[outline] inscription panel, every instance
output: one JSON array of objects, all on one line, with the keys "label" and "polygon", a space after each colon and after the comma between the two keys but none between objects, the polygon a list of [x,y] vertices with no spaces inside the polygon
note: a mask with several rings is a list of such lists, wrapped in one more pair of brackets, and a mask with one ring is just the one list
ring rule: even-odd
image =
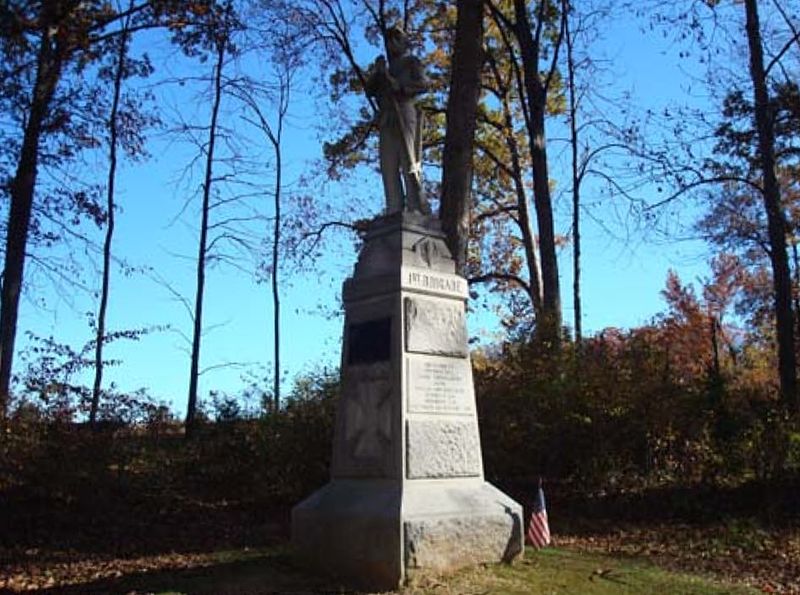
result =
[{"label": "inscription panel", "polygon": [[416,413],[470,415],[474,413],[474,401],[471,383],[469,361],[443,358],[409,358],[407,368],[408,382],[408,412]]},{"label": "inscription panel", "polygon": [[404,266],[402,275],[403,287],[422,291],[438,293],[449,296],[464,298],[468,296],[467,284],[465,280],[458,276],[450,274],[438,274],[428,269],[418,269]]},{"label": "inscription panel", "polygon": [[438,355],[446,355],[464,358],[468,356],[467,335],[466,323],[463,303],[447,300],[442,300],[406,297],[405,305],[406,351],[411,352]]}]

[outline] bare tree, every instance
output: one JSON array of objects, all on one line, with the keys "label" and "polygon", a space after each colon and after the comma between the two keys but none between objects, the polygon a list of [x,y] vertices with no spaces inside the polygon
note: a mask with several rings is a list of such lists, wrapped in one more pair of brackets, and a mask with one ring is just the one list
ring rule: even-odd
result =
[{"label": "bare tree", "polygon": [[568,111],[569,115],[572,185],[572,230],[573,252],[573,290],[574,326],[575,340],[579,345],[582,339],[582,313],[580,288],[581,260],[580,207],[579,149],[578,126],[577,119],[578,111],[577,106],[575,72],[575,64],[571,26],[570,6],[568,0],[562,0],[562,10],[564,17],[564,37],[566,53],[566,61],[568,77],[567,82],[569,101]]},{"label": "bare tree", "polygon": [[4,415],[7,407],[10,385],[17,326],[19,302],[24,274],[25,253],[31,219],[39,158],[39,144],[50,103],[55,93],[65,62],[69,58],[70,50],[64,31],[70,16],[80,3],[73,1],[61,3],[43,2],[36,17],[39,35],[34,88],[31,93],[31,101],[14,178],[11,182],[11,200],[7,229],[2,291],[2,301],[0,305],[0,414]]},{"label": "bare tree", "polygon": [[[231,91],[246,105],[255,118],[246,118],[261,131],[271,145],[275,161],[272,193],[274,214],[270,255],[270,273],[273,308],[273,338],[274,360],[273,391],[273,407],[276,412],[280,407],[280,385],[281,373],[280,342],[281,326],[280,272],[283,218],[282,194],[284,182],[283,147],[282,143],[288,111],[290,106],[291,92],[298,59],[297,55],[289,52],[277,61],[277,83],[274,91],[269,90],[254,81],[247,79],[238,82]],[[273,122],[262,107],[262,101],[271,97],[277,110]]]},{"label": "bare tree", "polygon": [[99,307],[97,318],[95,341],[95,373],[89,419],[91,425],[95,425],[99,407],[104,367],[103,352],[106,330],[106,318],[110,289],[112,245],[115,226],[115,189],[117,166],[118,136],[118,116],[122,88],[125,75],[125,68],[129,39],[130,16],[123,23],[123,31],[117,40],[118,50],[114,67],[112,104],[108,122],[109,134],[109,162],[106,193],[107,224],[103,247],[102,281]]},{"label": "bare tree", "polygon": [[215,149],[218,136],[218,121],[223,93],[223,72],[230,42],[230,30],[226,22],[221,22],[210,32],[215,60],[214,64],[212,102],[205,153],[204,181],[202,185],[201,216],[196,267],[196,285],[193,315],[193,328],[190,364],[189,387],[185,422],[187,439],[192,435],[196,421],[200,355],[203,326],[203,312],[206,277],[206,264],[208,252],[209,216],[211,205],[212,186],[214,182],[214,173]]},{"label": "bare tree", "polygon": [[20,297],[23,284],[27,246],[30,233],[42,144],[47,135],[65,127],[71,115],[68,110],[52,110],[53,104],[65,71],[73,65],[90,63],[102,54],[103,45],[121,32],[113,26],[130,16],[137,19],[131,31],[173,24],[177,21],[187,26],[196,11],[204,12],[207,7],[191,4],[180,4],[143,0],[122,11],[109,10],[107,3],[86,2],[79,0],[41,0],[0,7],[3,20],[1,49],[5,60],[17,69],[16,76],[25,71],[24,79],[33,81],[32,86],[22,85],[21,105],[27,106],[21,132],[22,140],[15,158],[15,172],[10,183],[10,205],[8,217],[2,291],[0,298],[0,416],[4,416],[7,408],[15,348]]},{"label": "bare tree", "polygon": [[[699,188],[714,186],[719,204],[712,208],[712,213],[718,213],[731,189],[737,189],[739,197],[757,197],[762,206],[760,214],[764,217],[755,234],[764,238],[761,247],[768,258],[772,280],[771,309],[774,319],[781,398],[787,409],[798,411],[795,313],[793,309],[791,266],[788,255],[788,235],[790,231],[779,178],[780,158],[786,164],[795,151],[776,152],[776,129],[782,129],[784,138],[794,137],[794,130],[788,131],[776,114],[781,101],[781,79],[787,80],[784,61],[788,52],[800,43],[799,33],[779,2],[773,3],[787,28],[783,35],[767,37],[766,41],[778,41],[779,47],[768,49],[771,59],[765,64],[765,38],[762,34],[758,1],[744,0],[740,3],[703,2],[688,0],[680,4],[653,2],[656,13],[683,38],[693,40],[707,56],[706,62],[712,65],[706,80],[709,90],[718,95],[723,107],[719,121],[712,126],[705,117],[700,116],[698,128],[716,141],[704,165],[697,167],[691,143],[681,138],[684,153],[689,155],[683,162],[664,151],[653,160],[674,179],[675,192],[649,208],[661,207]],[[739,44],[742,26],[739,4],[744,8],[744,31],[747,41],[748,78],[743,77],[743,72],[725,69],[714,58],[727,32],[727,44]],[[699,226],[709,227],[707,218]],[[739,234],[730,227],[728,234]],[[715,239],[712,233],[711,242],[723,244]],[[742,212],[746,207],[741,203],[738,208]],[[729,223],[740,218],[728,217]],[[744,89],[752,86],[752,94]]]}]

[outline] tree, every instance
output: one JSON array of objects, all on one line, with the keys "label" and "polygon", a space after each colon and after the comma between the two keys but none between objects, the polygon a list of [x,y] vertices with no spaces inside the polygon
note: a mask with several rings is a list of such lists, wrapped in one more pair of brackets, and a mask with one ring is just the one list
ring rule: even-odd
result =
[{"label": "tree", "polygon": [[[531,17],[526,0],[513,0],[513,14],[507,14],[498,3],[490,2],[492,14],[499,26],[505,29],[509,36],[504,38],[510,55],[514,55],[518,52],[523,84],[520,90],[523,99],[525,122],[528,134],[534,201],[539,237],[539,252],[541,263],[542,287],[542,315],[537,321],[537,333],[543,343],[555,346],[559,341],[562,317],[558,266],[545,132],[545,115],[547,111],[549,94],[552,90],[557,74],[556,66],[564,29],[564,19],[558,17],[558,8],[543,0],[535,4],[535,28],[531,24]],[[540,66],[545,46],[546,32],[552,37],[551,60],[543,75]],[[514,40],[516,48],[510,43],[510,37]],[[553,29],[554,21],[560,24]]]},{"label": "tree", "polygon": [[483,59],[482,53],[483,31],[483,2],[479,0],[459,0],[457,4],[457,19],[451,71],[451,80],[447,105],[447,120],[442,160],[442,179],[440,209],[440,218],[452,254],[456,261],[457,270],[463,271],[466,265],[472,179],[472,165]]},{"label": "tree", "polygon": [[[355,31],[361,29],[366,40],[377,45],[385,25],[395,19],[402,21],[422,48],[432,86],[422,105],[427,118],[423,142],[429,190],[437,188],[430,171],[441,162],[440,215],[455,258],[466,263],[465,273],[471,284],[485,283],[508,294],[523,309],[527,319],[534,322],[543,341],[554,346],[559,340],[561,316],[555,234],[547,168],[546,150],[537,147],[544,142],[544,116],[563,111],[563,98],[557,66],[562,27],[558,8],[536,2],[537,38],[525,38],[525,53],[517,37],[531,21],[510,3],[489,4],[492,16],[483,38],[485,47],[480,51],[481,12],[476,4],[467,2],[452,8],[428,2],[386,2],[378,5],[351,3],[363,10],[346,10],[344,1],[308,0],[295,9],[304,30],[312,32],[314,42],[324,53],[323,65],[329,66],[329,90],[341,112],[343,96],[358,96],[362,107],[350,110],[357,118],[342,117],[346,125],[334,131],[339,137],[324,146],[330,176],[336,178],[358,165],[374,163],[374,145],[371,141],[373,106],[363,99],[363,69],[353,60]],[[547,69],[538,83],[528,81],[539,76],[538,52],[548,60]],[[476,83],[494,99],[482,102]],[[541,110],[529,127],[532,104]],[[534,179],[534,192],[531,200],[527,175]],[[470,199],[467,194],[471,180],[475,189]],[[531,88],[538,93],[532,103],[529,98]],[[470,142],[478,150],[470,159]],[[547,332],[546,318],[555,321]],[[521,289],[525,298],[517,299]]]},{"label": "tree", "polygon": [[512,29],[520,47],[520,57],[523,69],[527,108],[526,124],[528,128],[534,189],[534,200],[538,225],[542,280],[542,318],[538,323],[541,329],[541,337],[544,342],[558,343],[562,318],[559,276],[548,167],[545,130],[545,119],[548,97],[556,70],[556,63],[563,32],[563,17],[557,38],[551,50],[553,61],[544,79],[540,73],[540,59],[542,52],[542,35],[546,25],[553,17],[549,15],[547,3],[543,0],[539,4],[536,11],[537,19],[535,33],[530,23],[528,9],[524,0],[514,0],[514,14],[516,21]]},{"label": "tree", "polygon": [[203,312],[206,278],[206,266],[209,247],[209,237],[212,188],[214,181],[215,150],[219,132],[220,105],[223,97],[223,70],[229,55],[235,51],[232,39],[232,35],[239,25],[232,3],[227,2],[215,8],[213,17],[207,26],[201,33],[203,37],[201,43],[207,47],[214,58],[212,81],[212,102],[207,133],[207,140],[203,150],[205,161],[201,197],[201,218],[196,266],[196,284],[193,314],[193,327],[190,362],[189,386],[185,422],[187,439],[192,436],[196,421],[199,377],[200,371],[199,367],[203,326]]},{"label": "tree", "polygon": [[103,250],[102,277],[100,299],[97,317],[95,340],[95,372],[89,418],[90,424],[95,425],[99,408],[104,367],[103,352],[106,336],[106,318],[110,289],[112,245],[115,226],[115,190],[120,128],[119,116],[122,93],[123,80],[132,74],[128,59],[128,50],[130,39],[129,30],[131,23],[129,15],[122,24],[122,33],[115,41],[118,46],[114,64],[111,69],[112,87],[112,101],[108,121],[109,137],[108,141],[109,161],[106,194],[107,201],[106,206],[107,219]]},{"label": "tree", "polygon": [[[285,44],[281,47],[272,47],[275,57],[277,82],[275,92],[248,78],[236,84],[233,92],[253,115],[253,124],[267,139],[272,149],[275,160],[274,171],[275,175],[272,192],[274,218],[273,222],[269,261],[270,282],[273,308],[273,335],[274,365],[272,401],[273,410],[277,412],[280,408],[281,396],[280,384],[282,371],[280,354],[281,338],[280,260],[282,243],[282,229],[284,224],[282,198],[284,188],[283,173],[283,142],[285,125],[290,103],[293,79],[299,66],[299,53],[292,47],[288,37],[281,37]],[[261,105],[262,101],[275,101],[276,113],[272,122]]]},{"label": "tree", "polygon": [[[708,194],[712,200],[712,213],[719,213],[734,197],[759,196],[764,226],[759,230],[749,229],[763,239],[763,247],[768,255],[772,287],[772,314],[782,401],[789,410],[797,410],[796,340],[792,296],[791,268],[787,252],[787,237],[790,231],[780,180],[781,156],[776,153],[776,130],[792,128],[777,119],[774,93],[780,93],[780,79],[785,78],[784,63],[789,51],[798,47],[798,32],[779,3],[774,3],[776,22],[784,21],[786,31],[780,35],[763,36],[759,15],[759,6],[756,0],[745,0],[740,3],[706,2],[691,1],[680,5],[658,6],[666,15],[660,18],[676,31],[682,39],[694,40],[704,53],[703,61],[710,65],[707,80],[709,89],[716,94],[723,90],[721,122],[711,130],[717,142],[702,167],[697,167],[696,151],[708,143],[688,141],[682,137],[687,128],[685,120],[674,124],[675,135],[683,145],[680,150],[686,157],[684,163],[677,163],[663,151],[655,161],[668,164],[664,169],[675,179],[676,191],[658,205],[663,205],[692,190],[713,185],[717,192]],[[728,33],[728,43],[738,44],[743,29],[747,40],[748,77],[744,78],[736,71],[717,69],[716,55],[728,51],[719,40],[726,40],[720,32],[735,25],[736,33]],[[702,113],[699,118],[699,138],[707,135],[711,126]],[[765,65],[764,55],[768,45],[774,42],[780,45],[769,49],[770,61]],[[747,198],[739,208],[740,212],[754,204]],[[702,227],[720,229],[706,219]],[[732,223],[741,217],[725,216],[724,220]],[[793,155],[788,152],[783,155],[784,160]],[[741,234],[731,227],[730,234]],[[738,6],[744,9],[743,20]]]},{"label": "tree", "polygon": [[9,7],[5,16],[15,19],[19,32],[19,43],[27,45],[23,27],[27,17],[34,17],[36,25],[31,32],[38,37],[35,82],[31,95],[28,117],[18,158],[16,172],[11,183],[11,203],[7,228],[5,263],[3,275],[2,298],[0,302],[0,412],[5,413],[9,393],[18,314],[18,308],[24,270],[25,251],[32,210],[39,156],[39,144],[48,108],[56,89],[65,61],[74,50],[69,35],[73,12],[79,8],[79,2],[42,2],[35,15],[24,14],[21,7]]},{"label": "tree", "polygon": [[744,0],[744,4],[750,61],[750,74],[753,87],[754,103],[754,116],[757,133],[759,165],[762,173],[762,193],[768,226],[769,252],[772,269],[776,333],[778,346],[779,373],[782,398],[788,408],[798,414],[797,379],[794,327],[792,305],[792,287],[788,261],[786,238],[788,229],[781,201],[781,192],[776,174],[774,116],[771,112],[771,105],[768,87],[768,72],[764,64],[757,0]]},{"label": "tree", "polygon": [[562,11],[564,15],[564,35],[568,78],[570,142],[571,154],[572,184],[572,232],[573,254],[573,288],[574,330],[576,343],[580,343],[582,338],[582,314],[580,289],[581,271],[580,195],[579,152],[579,144],[577,116],[578,112],[577,104],[575,74],[576,67],[574,53],[571,8],[567,0],[562,0]]},{"label": "tree", "polygon": [[504,291],[520,288],[525,292],[533,316],[524,315],[524,311],[516,311],[513,317],[524,320],[523,326],[540,321],[543,315],[541,270],[537,239],[533,222],[531,201],[525,176],[530,163],[527,139],[520,129],[523,108],[520,102],[522,83],[519,67],[514,55],[508,52],[504,40],[497,44],[497,28],[487,34],[487,62],[490,74],[484,84],[499,104],[499,109],[493,109],[485,104],[481,106],[478,146],[480,150],[478,189],[475,223],[472,234],[483,253],[472,263],[473,273],[469,279],[474,283],[480,281],[493,281],[494,285]]},{"label": "tree", "polygon": [[122,11],[115,10],[107,2],[70,0],[41,0],[37,2],[5,2],[0,9],[3,56],[12,76],[18,80],[32,80],[32,85],[22,84],[14,89],[16,100],[25,113],[21,131],[22,141],[14,158],[15,170],[9,186],[10,204],[8,218],[2,292],[0,299],[0,415],[4,415],[8,402],[16,338],[19,301],[23,283],[27,245],[30,233],[42,140],[49,134],[68,126],[71,115],[69,109],[51,110],[65,71],[72,67],[78,72],[96,58],[101,45],[121,33],[117,23],[130,16],[137,19],[130,31],[157,26],[183,27],[189,20],[186,15],[204,14],[207,2],[199,1],[187,5],[167,0],[143,0]]},{"label": "tree", "polygon": [[571,241],[572,245],[574,332],[576,342],[581,343],[583,335],[582,322],[581,270],[582,248],[582,212],[585,208],[583,197],[584,186],[589,177],[598,178],[615,191],[618,182],[613,169],[607,163],[597,164],[600,159],[608,161],[607,157],[618,156],[622,162],[630,159],[630,147],[614,140],[614,135],[606,132],[619,128],[618,118],[626,112],[624,101],[619,96],[611,97],[608,93],[610,86],[603,84],[602,60],[592,45],[600,38],[605,19],[611,18],[613,7],[604,1],[575,4],[561,0],[561,6],[564,22],[564,68],[566,72],[566,93],[568,97],[566,113],[569,132],[572,208]]}]

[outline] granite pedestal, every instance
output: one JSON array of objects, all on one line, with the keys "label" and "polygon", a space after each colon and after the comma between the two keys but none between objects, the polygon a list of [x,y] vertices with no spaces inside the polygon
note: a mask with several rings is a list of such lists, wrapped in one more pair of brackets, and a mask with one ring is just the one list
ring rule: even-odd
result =
[{"label": "granite pedestal", "polygon": [[458,274],[437,222],[418,214],[399,213],[372,221],[352,277],[344,285],[345,322],[342,364],[342,394],[337,413],[330,482],[292,509],[292,540],[301,556],[315,566],[360,589],[394,589],[415,575],[445,573],[467,565],[511,560],[522,552],[522,507],[484,480],[465,316],[467,282]]}]

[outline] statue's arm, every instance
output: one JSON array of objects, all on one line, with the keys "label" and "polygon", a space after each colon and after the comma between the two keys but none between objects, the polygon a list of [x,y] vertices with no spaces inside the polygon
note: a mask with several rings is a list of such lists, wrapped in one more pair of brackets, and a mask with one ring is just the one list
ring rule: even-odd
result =
[{"label": "statue's arm", "polygon": [[415,57],[411,57],[408,61],[406,70],[401,83],[399,86],[402,93],[409,96],[417,95],[427,91],[429,84],[421,61]]},{"label": "statue's arm", "polygon": [[365,91],[368,96],[376,97],[380,94],[381,90],[384,85],[388,75],[385,68],[385,62],[383,57],[379,57],[369,68],[369,75],[365,84]]}]

